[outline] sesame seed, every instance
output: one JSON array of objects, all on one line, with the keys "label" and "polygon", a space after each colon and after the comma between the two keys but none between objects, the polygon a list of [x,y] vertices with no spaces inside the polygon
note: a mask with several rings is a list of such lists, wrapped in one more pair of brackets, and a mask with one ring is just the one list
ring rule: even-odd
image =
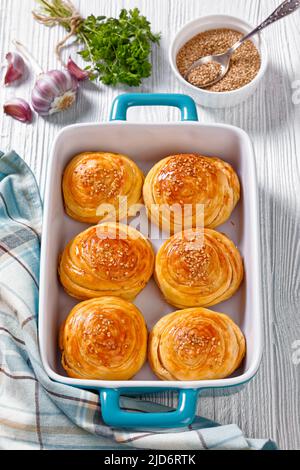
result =
[{"label": "sesame seed", "polygon": [[190,245],[194,242],[190,240],[178,240],[175,245],[174,253],[179,257],[185,268],[185,275],[189,281],[189,285],[192,285],[200,281],[205,282],[208,277],[209,268],[211,260],[211,255],[206,244],[204,239],[204,244],[202,248],[196,249],[194,245],[192,250]]},{"label": "sesame seed", "polygon": [[119,194],[123,179],[123,173],[122,169],[118,170],[114,168],[104,168],[99,166],[99,162],[90,160],[86,166],[86,162],[81,162],[74,171],[74,175],[76,179],[74,183],[90,197],[106,198],[110,199]]}]

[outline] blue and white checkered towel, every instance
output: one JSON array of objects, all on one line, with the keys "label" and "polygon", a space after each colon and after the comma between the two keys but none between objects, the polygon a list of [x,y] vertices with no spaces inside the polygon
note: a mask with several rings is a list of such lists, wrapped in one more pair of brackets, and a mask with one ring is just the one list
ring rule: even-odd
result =
[{"label": "blue and white checkered towel", "polygon": [[[194,424],[188,429],[177,433],[165,432],[163,440],[160,433],[142,433],[113,430],[103,423],[97,394],[56,383],[49,379],[43,369],[38,348],[37,325],[39,282],[40,239],[42,219],[42,207],[37,185],[33,175],[22,159],[14,152],[4,154],[0,152],[0,449],[124,449],[128,448],[161,449],[273,449],[277,447],[271,441],[247,439],[236,425],[222,426],[202,418],[197,418]],[[166,408],[155,404],[124,398],[122,403],[124,407],[149,411],[165,410]]]}]

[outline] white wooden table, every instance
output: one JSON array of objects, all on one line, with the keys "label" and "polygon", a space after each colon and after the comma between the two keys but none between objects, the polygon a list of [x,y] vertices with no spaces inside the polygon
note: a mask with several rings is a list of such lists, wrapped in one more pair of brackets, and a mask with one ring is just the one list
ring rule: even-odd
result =
[{"label": "white wooden table", "polygon": [[[269,45],[270,65],[264,82],[252,99],[239,107],[225,110],[211,110],[199,108],[199,118],[206,122],[224,122],[242,127],[249,133],[254,143],[258,168],[260,195],[260,218],[262,233],[264,322],[265,343],[264,357],[257,377],[241,393],[228,397],[203,398],[199,403],[199,412],[204,416],[225,424],[235,422],[251,437],[270,437],[276,440],[281,448],[300,449],[300,363],[300,353],[296,355],[292,345],[300,347],[300,105],[300,12],[273,26],[264,33]],[[177,92],[183,91],[171,73],[167,57],[169,42],[177,30],[186,22],[201,15],[223,13],[239,16],[254,24],[259,22],[279,4],[279,0],[74,0],[83,15],[92,13],[116,17],[121,7],[138,7],[151,20],[154,30],[163,32],[161,47],[153,52],[153,75],[136,91]],[[47,172],[47,160],[54,137],[61,127],[74,122],[104,121],[108,119],[111,103],[116,94],[129,90],[123,88],[115,89],[103,86],[98,89],[86,83],[80,93],[78,103],[72,110],[48,119],[36,118],[33,125],[26,126],[0,114],[0,149],[5,150],[14,148],[28,163],[34,172],[43,194]],[[34,0],[0,0],[0,63],[11,48],[11,39],[17,38],[28,46],[46,71],[58,66],[54,53],[54,46],[64,33],[59,27],[48,29],[34,22],[30,14],[34,4]],[[141,119],[145,121],[178,119],[177,111],[159,108],[144,110],[135,109],[129,112],[130,119]],[[9,89],[0,88],[0,104],[11,95],[17,95],[28,99],[33,80],[33,75],[20,87]],[[164,403],[172,403],[172,396],[166,395],[160,398]],[[291,88],[298,85],[298,92]]]}]

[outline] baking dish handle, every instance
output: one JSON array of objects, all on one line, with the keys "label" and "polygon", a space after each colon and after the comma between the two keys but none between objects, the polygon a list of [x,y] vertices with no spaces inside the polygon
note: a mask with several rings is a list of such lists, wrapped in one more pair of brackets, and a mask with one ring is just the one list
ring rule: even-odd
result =
[{"label": "baking dish handle", "polygon": [[119,95],[113,102],[110,118],[111,121],[126,121],[127,115],[127,111],[130,107],[141,106],[170,106],[179,108],[181,112],[181,121],[198,121],[197,109],[194,100],[189,96],[184,94],[154,93],[144,94],[146,93],[129,93]]},{"label": "baking dish handle", "polygon": [[[198,394],[198,391],[193,389],[182,389],[179,391],[178,404],[177,410],[165,412],[136,412],[126,411],[120,408],[120,391],[115,389],[100,389],[100,396],[102,415],[104,422],[110,426],[120,428],[170,428],[185,427],[192,423],[195,418]],[[138,390],[136,393],[139,394]]]}]

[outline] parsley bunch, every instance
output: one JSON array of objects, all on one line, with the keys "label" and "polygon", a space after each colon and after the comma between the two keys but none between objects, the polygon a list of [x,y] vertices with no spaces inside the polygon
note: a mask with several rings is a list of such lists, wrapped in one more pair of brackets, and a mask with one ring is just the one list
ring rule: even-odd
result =
[{"label": "parsley bunch", "polygon": [[131,86],[137,86],[141,84],[142,79],[151,76],[152,68],[149,58],[152,43],[159,43],[160,35],[152,33],[150,24],[146,17],[141,15],[138,9],[136,8],[129,11],[124,9],[121,11],[118,19],[114,18],[96,17],[92,15],[85,19],[79,28],[78,35],[84,38],[85,49],[79,53],[85,61],[92,63],[86,68],[91,71],[95,78],[99,78],[105,85],[114,85],[121,83]]},{"label": "parsley bunch", "polygon": [[118,18],[108,18],[100,16],[91,15],[87,18],[82,18],[70,0],[36,0],[40,7],[39,11],[33,11],[34,18],[41,23],[48,26],[60,24],[70,33],[76,35],[85,48],[79,53],[85,61],[90,64],[85,68],[90,71],[92,79],[98,79],[107,85],[114,85],[121,83],[131,86],[137,86],[141,84],[142,79],[151,76],[152,68],[149,59],[152,43],[159,43],[161,35],[152,33],[150,23],[145,16],[142,16],[137,8],[130,10],[122,9]]}]

